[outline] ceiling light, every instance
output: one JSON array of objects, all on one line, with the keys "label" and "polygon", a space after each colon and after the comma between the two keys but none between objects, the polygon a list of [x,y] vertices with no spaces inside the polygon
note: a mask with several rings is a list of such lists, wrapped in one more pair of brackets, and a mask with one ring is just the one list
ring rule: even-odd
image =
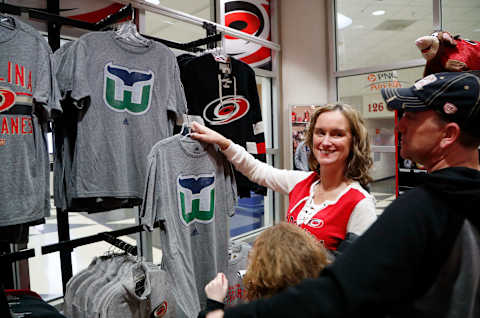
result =
[{"label": "ceiling light", "polygon": [[473,32],[480,32],[480,28],[476,28],[478,29],[474,29]]},{"label": "ceiling light", "polygon": [[160,0],[147,0],[145,1],[153,4],[158,5],[160,4]]},{"label": "ceiling light", "polygon": [[340,13],[337,13],[337,26],[339,30],[343,29],[347,27],[352,24],[352,19]]},{"label": "ceiling light", "polygon": [[378,10],[373,12],[372,11],[372,15],[378,16],[383,15],[385,14],[385,10]]}]

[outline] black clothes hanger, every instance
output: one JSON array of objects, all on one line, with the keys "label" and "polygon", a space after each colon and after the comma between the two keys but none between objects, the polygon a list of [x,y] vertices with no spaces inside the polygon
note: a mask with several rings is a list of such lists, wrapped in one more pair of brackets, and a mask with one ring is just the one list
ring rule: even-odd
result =
[{"label": "black clothes hanger", "polygon": [[7,28],[11,30],[14,30],[16,26],[15,21],[12,17],[2,14],[5,13],[16,15],[20,15],[22,13],[21,12],[20,8],[11,5],[5,4],[5,1],[1,1],[3,2],[0,5],[0,26],[3,27]]}]

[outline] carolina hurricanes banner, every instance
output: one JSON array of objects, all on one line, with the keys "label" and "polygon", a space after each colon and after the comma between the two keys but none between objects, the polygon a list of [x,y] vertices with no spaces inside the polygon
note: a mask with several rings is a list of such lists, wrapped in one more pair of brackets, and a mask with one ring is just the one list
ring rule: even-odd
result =
[{"label": "carolina hurricanes banner", "polygon": [[[270,0],[244,0],[240,1],[230,0],[222,0],[225,10],[225,15],[223,18],[224,25],[244,32],[251,35],[267,40],[271,40],[270,29]],[[226,53],[254,67],[271,70],[271,50],[258,44],[252,42],[227,35],[225,35],[225,45]]]}]

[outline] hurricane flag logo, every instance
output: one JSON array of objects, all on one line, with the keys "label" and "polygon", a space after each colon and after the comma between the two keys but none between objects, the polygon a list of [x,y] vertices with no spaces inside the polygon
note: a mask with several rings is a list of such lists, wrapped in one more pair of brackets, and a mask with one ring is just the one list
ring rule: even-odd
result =
[{"label": "hurricane flag logo", "polygon": [[[263,39],[270,40],[270,0],[244,0],[240,1],[234,0],[224,0],[225,9],[224,24],[229,27],[239,30],[246,33]],[[225,45],[227,53],[232,56],[252,66],[267,69],[271,69],[271,50],[259,44],[250,41],[237,38],[229,35],[225,35]]]},{"label": "hurricane flag logo", "polygon": [[15,93],[8,89],[9,88],[0,87],[0,113],[9,109],[15,104]]},{"label": "hurricane flag logo", "polygon": [[127,112],[134,115],[141,115],[148,111],[151,101],[154,79],[154,74],[152,70],[148,72],[126,68],[121,66],[115,65],[110,62],[104,66],[104,102],[113,110],[119,112]]},{"label": "hurricane flag logo", "polygon": [[213,221],[215,208],[215,177],[214,173],[208,174],[179,176],[177,180],[177,189],[179,205],[179,212],[180,218],[185,225],[189,225],[193,222],[204,223],[209,223]]},{"label": "hurricane flag logo", "polygon": [[214,125],[223,125],[228,124],[237,120],[241,118],[247,114],[250,108],[250,105],[248,101],[245,97],[237,95],[227,95],[221,99],[219,98],[211,102],[204,108],[203,117],[209,124]]}]

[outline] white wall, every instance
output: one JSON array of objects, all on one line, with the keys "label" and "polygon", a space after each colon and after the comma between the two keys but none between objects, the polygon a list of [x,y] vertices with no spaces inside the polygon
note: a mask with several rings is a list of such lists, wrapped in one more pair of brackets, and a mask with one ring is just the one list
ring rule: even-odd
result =
[{"label": "white wall", "polygon": [[280,129],[284,142],[280,143],[284,160],[283,165],[286,169],[292,167],[290,151],[290,106],[297,105],[315,105],[327,103],[328,81],[328,49],[327,20],[325,0],[279,0],[280,8],[280,30],[282,87],[281,112],[283,116]]},{"label": "white wall", "polygon": [[[283,159],[282,167],[292,169],[290,111],[290,107],[296,105],[315,105],[327,103],[328,81],[328,41],[326,5],[324,0],[278,0],[280,17],[279,22],[279,27],[281,51],[281,70],[282,92],[280,111],[282,117],[279,126],[279,146]],[[288,206],[288,196],[283,199],[284,207],[279,207],[283,212]]]}]

